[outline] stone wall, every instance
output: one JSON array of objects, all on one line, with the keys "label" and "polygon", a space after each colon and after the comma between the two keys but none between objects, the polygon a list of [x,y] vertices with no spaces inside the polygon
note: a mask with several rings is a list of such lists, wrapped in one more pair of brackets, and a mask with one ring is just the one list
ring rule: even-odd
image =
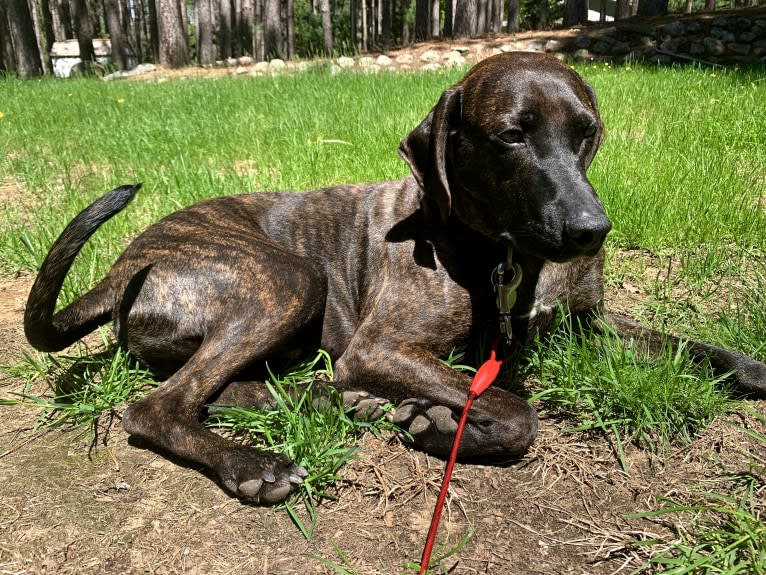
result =
[{"label": "stone wall", "polygon": [[676,62],[701,62],[711,64],[766,64],[766,7],[731,12],[681,16],[659,20],[645,19],[631,19],[615,22],[603,27],[583,28],[563,37],[539,37],[526,42],[524,48],[564,54],[576,60],[647,61],[665,64]]}]

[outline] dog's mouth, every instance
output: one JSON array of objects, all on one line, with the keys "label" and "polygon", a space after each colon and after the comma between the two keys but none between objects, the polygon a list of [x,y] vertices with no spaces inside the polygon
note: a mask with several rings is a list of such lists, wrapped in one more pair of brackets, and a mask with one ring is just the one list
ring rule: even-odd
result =
[{"label": "dog's mouth", "polygon": [[605,239],[605,233],[584,237],[578,242],[565,242],[561,237],[555,238],[543,235],[537,235],[529,233],[521,234],[504,231],[499,234],[500,243],[512,248],[514,252],[527,255],[544,260],[562,263],[584,257],[593,257],[600,251]]}]

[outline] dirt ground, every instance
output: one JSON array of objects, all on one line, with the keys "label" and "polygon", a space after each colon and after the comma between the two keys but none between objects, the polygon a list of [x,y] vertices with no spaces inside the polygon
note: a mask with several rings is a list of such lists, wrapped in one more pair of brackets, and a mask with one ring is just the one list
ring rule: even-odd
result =
[{"label": "dirt ground", "polygon": [[[343,553],[357,574],[398,574],[406,562],[419,560],[443,469],[443,462],[407,448],[394,437],[361,439],[358,459],[341,470],[346,479],[337,486],[337,500],[322,503],[315,535],[308,543],[284,510],[249,506],[229,497],[201,470],[176,464],[149,450],[131,445],[116,417],[105,441],[90,451],[90,435],[73,432],[39,432],[34,427],[39,412],[27,406],[0,406],[0,574],[182,573],[258,574],[335,573],[318,558],[337,562]],[[562,423],[542,418],[537,442],[521,462],[508,467],[457,465],[438,543],[455,544],[470,533],[471,539],[459,553],[441,564],[455,574],[591,574],[630,573],[646,555],[630,545],[631,541],[674,537],[672,524],[625,518],[626,514],[656,508],[658,496],[689,497],[691,486],[729,471],[747,471],[752,460],[764,464],[757,442],[724,421],[715,422],[692,444],[657,457],[628,446],[630,476],[622,472],[608,438],[561,433]],[[31,276],[0,277],[0,364],[15,363],[28,348],[23,335],[22,316]],[[627,284],[610,289],[609,304],[628,312],[641,296],[641,289]],[[751,418],[733,414],[730,422],[766,433],[766,429]],[[1,379],[0,398],[20,390],[19,380]],[[13,201],[13,187],[3,186],[0,201]],[[754,409],[766,413],[765,402],[752,402]]]},{"label": "dirt ground", "polygon": [[[105,442],[89,453],[90,436],[71,432],[35,432],[36,411],[27,406],[0,407],[0,485],[0,574],[63,573],[250,574],[335,573],[317,557],[339,562],[339,552],[346,556],[357,574],[397,574],[407,561],[419,560],[444,463],[405,447],[394,437],[379,439],[369,435],[361,440],[359,458],[342,470],[346,480],[337,486],[337,499],[320,505],[318,526],[311,542],[307,542],[283,510],[245,505],[225,494],[203,471],[178,465],[151,451],[132,446],[116,420]],[[628,543],[653,537],[673,538],[666,525],[624,517],[628,514],[656,507],[658,496],[686,497],[692,484],[717,476],[723,468],[746,472],[751,461],[765,461],[748,437],[722,421],[709,428],[691,445],[655,459],[635,448],[628,450],[631,475],[621,472],[611,445],[605,438],[562,434],[556,422],[543,418],[538,442],[520,463],[505,468],[458,464],[438,542],[453,544],[472,533],[464,550],[442,564],[454,573],[597,574],[628,572],[642,560]],[[0,278],[0,363],[14,362],[26,348],[21,325],[23,308],[31,277]],[[0,397],[19,390],[19,381],[2,380]],[[756,421],[732,415],[731,422],[758,429]],[[764,412],[762,401],[753,406]]]}]

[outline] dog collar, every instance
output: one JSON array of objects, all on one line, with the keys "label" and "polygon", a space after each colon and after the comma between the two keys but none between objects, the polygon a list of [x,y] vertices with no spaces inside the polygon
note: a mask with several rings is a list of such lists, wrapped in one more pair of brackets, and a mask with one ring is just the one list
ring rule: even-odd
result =
[{"label": "dog collar", "polygon": [[521,282],[523,274],[520,264],[512,262],[513,252],[512,247],[508,247],[507,251],[506,260],[502,262],[493,270],[491,280],[495,291],[497,295],[496,302],[498,308],[500,323],[500,330],[505,338],[507,344],[511,345],[513,337],[511,310],[516,303],[517,295],[517,289]]}]

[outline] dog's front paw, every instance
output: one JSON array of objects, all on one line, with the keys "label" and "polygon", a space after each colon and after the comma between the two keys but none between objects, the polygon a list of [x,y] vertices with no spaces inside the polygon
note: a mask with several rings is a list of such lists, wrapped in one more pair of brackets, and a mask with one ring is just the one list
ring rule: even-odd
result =
[{"label": "dog's front paw", "polygon": [[448,407],[434,404],[428,400],[421,398],[412,398],[403,401],[396,409],[393,415],[393,422],[411,435],[416,443],[428,451],[438,454],[447,453],[450,449],[451,445],[458,423],[457,415]]},{"label": "dog's front paw", "polygon": [[284,455],[265,452],[252,448],[242,447],[237,449],[229,464],[221,474],[221,479],[225,488],[238,497],[242,499],[256,503],[269,505],[281,502],[300,485],[308,474],[304,468],[293,463]]}]

